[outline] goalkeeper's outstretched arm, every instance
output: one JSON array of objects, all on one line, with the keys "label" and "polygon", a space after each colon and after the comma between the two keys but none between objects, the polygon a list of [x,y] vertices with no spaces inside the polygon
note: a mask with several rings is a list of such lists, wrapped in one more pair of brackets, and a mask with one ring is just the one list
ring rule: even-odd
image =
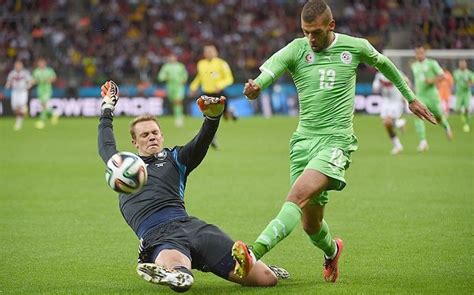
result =
[{"label": "goalkeeper's outstretched arm", "polygon": [[106,163],[112,156],[118,152],[116,148],[116,143],[114,138],[112,120],[113,122],[113,117],[112,113],[110,109],[106,109],[106,110],[102,112],[98,129],[98,146],[99,154],[104,162]]},{"label": "goalkeeper's outstretched arm", "polygon": [[117,85],[112,81],[107,81],[101,88],[101,94],[102,98],[101,107],[101,114],[100,121],[98,129],[98,146],[99,154],[104,162],[106,163],[112,156],[118,152],[116,148],[116,144],[113,132],[113,111],[118,100],[119,91]]},{"label": "goalkeeper's outstretched arm", "polygon": [[225,97],[216,98],[214,97],[201,96],[197,101],[198,106],[203,113],[205,118],[199,133],[189,142],[179,150],[179,162],[186,166],[186,175],[187,175],[202,162],[219,126],[220,118],[224,108]]}]

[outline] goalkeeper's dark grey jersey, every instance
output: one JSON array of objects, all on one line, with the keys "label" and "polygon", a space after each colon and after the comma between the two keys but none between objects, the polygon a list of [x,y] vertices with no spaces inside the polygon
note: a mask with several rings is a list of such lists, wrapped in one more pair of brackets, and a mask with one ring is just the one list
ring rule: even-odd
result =
[{"label": "goalkeeper's dark grey jersey", "polygon": [[[198,134],[184,146],[176,146],[172,148],[167,148],[152,156],[142,158],[147,165],[148,181],[139,192],[132,194],[119,194],[119,203],[121,212],[125,220],[140,238],[144,236],[148,230],[158,225],[187,216],[184,200],[186,182],[188,174],[201,163],[216,132],[219,124],[219,119],[213,120],[206,118]],[[99,154],[105,163],[117,152],[112,125],[113,116],[109,110],[105,110],[100,119],[98,139]]]}]

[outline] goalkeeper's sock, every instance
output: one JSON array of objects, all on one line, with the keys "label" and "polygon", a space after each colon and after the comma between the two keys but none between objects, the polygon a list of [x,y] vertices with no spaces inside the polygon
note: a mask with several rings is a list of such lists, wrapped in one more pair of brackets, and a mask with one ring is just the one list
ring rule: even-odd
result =
[{"label": "goalkeeper's sock", "polygon": [[332,238],[331,234],[330,234],[328,225],[327,224],[323,218],[322,225],[320,232],[310,235],[308,235],[313,245],[314,245],[320,249],[324,252],[327,258],[332,259],[337,253],[337,247],[335,242]]},{"label": "goalkeeper's sock", "polygon": [[252,251],[256,258],[259,259],[262,257],[282,240],[289,235],[300,221],[302,214],[302,212],[298,205],[292,202],[285,202],[276,218],[271,221],[260,235],[252,246]]},{"label": "goalkeeper's sock", "polygon": [[415,128],[416,132],[420,139],[420,141],[425,140],[426,140],[426,136],[425,125],[422,119],[416,118],[415,119]]}]

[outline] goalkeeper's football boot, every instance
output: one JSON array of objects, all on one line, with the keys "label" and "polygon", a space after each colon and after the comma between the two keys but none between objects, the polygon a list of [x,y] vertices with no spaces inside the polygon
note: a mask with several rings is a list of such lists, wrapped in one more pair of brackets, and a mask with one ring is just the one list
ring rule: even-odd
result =
[{"label": "goalkeeper's football boot", "polygon": [[244,242],[240,241],[236,241],[232,248],[232,256],[236,263],[234,270],[234,274],[241,278],[245,278],[249,273],[256,261],[255,257],[249,248]]},{"label": "goalkeeper's football boot", "polygon": [[276,276],[278,280],[288,279],[290,276],[289,272],[285,269],[274,265],[268,265],[268,266],[270,269]]},{"label": "goalkeeper's football boot", "polygon": [[193,285],[194,279],[192,275],[178,270],[172,269],[157,265],[153,263],[139,263],[137,267],[137,272],[140,277],[149,282],[156,284],[168,286],[173,290],[177,292],[185,292]]},{"label": "goalkeeper's football boot", "polygon": [[337,251],[336,256],[332,259],[328,259],[325,255],[325,260],[323,274],[325,281],[330,282],[334,282],[338,279],[339,273],[338,261],[344,247],[343,242],[341,239],[336,239],[334,240],[335,242],[337,247]]}]

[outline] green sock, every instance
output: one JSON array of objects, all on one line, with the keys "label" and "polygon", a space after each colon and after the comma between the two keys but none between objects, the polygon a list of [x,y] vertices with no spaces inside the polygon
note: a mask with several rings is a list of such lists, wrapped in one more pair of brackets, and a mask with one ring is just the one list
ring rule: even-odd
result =
[{"label": "green sock", "polygon": [[450,129],[450,126],[448,121],[446,117],[447,116],[442,116],[441,119],[441,123],[443,127],[445,130]]},{"label": "green sock", "polygon": [[419,119],[420,118],[415,118],[415,128],[416,132],[421,140],[425,140],[426,138],[425,124],[424,124],[423,120]]},{"label": "green sock", "polygon": [[310,239],[313,244],[314,245],[323,251],[327,257],[332,257],[336,251],[336,244],[332,238],[331,234],[330,234],[328,225],[327,224],[323,218],[321,229],[319,233],[311,234],[313,235],[308,235]]},{"label": "green sock", "polygon": [[45,121],[49,118],[51,117],[52,113],[51,109],[47,108],[45,108],[41,111],[40,115],[40,119],[41,121]]},{"label": "green sock", "polygon": [[465,110],[462,114],[462,119],[464,123],[464,124],[469,125],[470,125],[470,119],[469,112]]},{"label": "green sock", "polygon": [[183,115],[183,106],[181,105],[174,105],[173,107],[173,111],[175,118],[181,118]]},{"label": "green sock", "polygon": [[269,251],[278,243],[291,233],[299,222],[301,221],[302,212],[298,205],[292,202],[285,202],[282,207],[276,218],[271,221],[260,235],[252,246],[252,251],[258,260],[265,255]]}]

